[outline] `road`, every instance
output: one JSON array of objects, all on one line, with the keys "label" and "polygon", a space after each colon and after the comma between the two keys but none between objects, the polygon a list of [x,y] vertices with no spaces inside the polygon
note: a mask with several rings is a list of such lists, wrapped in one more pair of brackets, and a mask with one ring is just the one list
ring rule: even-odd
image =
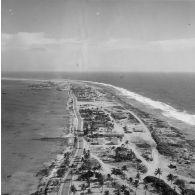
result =
[{"label": "road", "polygon": [[152,153],[153,161],[149,162],[147,162],[143,157],[141,160],[146,163],[143,163],[147,166],[148,170],[146,174],[147,175],[154,175],[155,170],[159,167],[159,154],[156,148],[157,146],[151,135],[151,134],[148,128],[142,121],[134,112],[130,111],[129,111],[140,123],[144,128],[149,137],[151,137],[151,140],[153,140],[154,144],[151,144],[152,148]]},{"label": "road", "polygon": [[[58,192],[58,195],[69,195],[70,193],[70,189],[72,178],[71,172],[75,169],[73,168],[69,168],[63,179],[63,182]],[[81,156],[83,152],[83,139],[82,137],[78,137],[77,147],[74,155],[71,160],[70,165],[74,164],[75,165],[81,162]],[[80,131],[82,131],[83,126],[82,125],[82,119],[79,112],[77,108],[77,100],[75,96],[73,95],[72,94],[73,100],[73,107],[74,113],[76,117],[77,121],[76,128],[76,134],[78,133],[78,129]]]}]

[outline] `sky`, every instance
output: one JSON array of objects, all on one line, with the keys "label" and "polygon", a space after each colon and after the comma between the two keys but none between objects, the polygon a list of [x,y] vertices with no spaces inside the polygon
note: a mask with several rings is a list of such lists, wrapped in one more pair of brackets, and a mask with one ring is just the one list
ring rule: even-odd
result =
[{"label": "sky", "polygon": [[2,71],[66,71],[75,72],[89,71],[152,72],[195,72],[195,1],[183,0],[116,0],[2,0],[2,30],[1,39],[2,43],[1,47],[2,51]]}]

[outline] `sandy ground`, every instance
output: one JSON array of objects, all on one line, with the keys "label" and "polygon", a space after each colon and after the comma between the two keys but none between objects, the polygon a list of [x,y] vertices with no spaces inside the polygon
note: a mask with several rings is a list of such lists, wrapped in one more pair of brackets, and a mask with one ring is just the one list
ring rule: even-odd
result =
[{"label": "sandy ground", "polygon": [[[35,190],[38,183],[38,178],[34,176],[39,169],[44,166],[43,164],[55,158],[58,153],[62,150],[65,143],[63,143],[57,139],[52,139],[41,141],[40,138],[54,138],[63,136],[68,130],[68,124],[70,120],[66,109],[66,105],[68,98],[66,91],[58,91],[54,88],[49,89],[33,90],[27,86],[29,83],[18,81],[3,81],[2,84],[3,89],[2,102],[2,193],[7,193],[19,195],[32,193]],[[168,119],[158,113],[158,110],[154,110],[130,99],[124,97],[125,101],[132,104],[137,107],[150,113],[152,113],[158,117],[168,121],[175,126],[179,126],[189,139],[195,139],[194,133],[190,127],[171,119]],[[154,161],[149,163],[144,160],[136,150],[133,145],[130,145],[134,152],[144,163],[148,169],[147,175],[153,175],[154,171],[157,167],[161,167],[165,173],[161,177],[166,180],[166,170],[168,162],[158,154],[157,150],[153,146],[153,152]],[[109,172],[111,167],[102,162],[100,158],[93,154],[93,158],[99,161],[103,168],[104,173]],[[150,142],[153,141],[147,128],[145,127],[145,133],[141,133],[138,137],[145,139]],[[98,107],[102,107],[113,106],[111,102],[105,102],[87,102]],[[115,123],[115,128],[119,131],[122,129]],[[84,142],[84,147],[87,148],[87,143]],[[130,140],[130,138],[126,135],[125,139]],[[80,101],[80,105],[85,104]]]},{"label": "sandy ground", "polygon": [[194,126],[189,125],[185,123],[169,117],[162,115],[160,111],[156,109],[154,109],[149,106],[144,105],[139,102],[135,101],[135,100],[124,97],[123,96],[123,100],[128,103],[129,103],[138,108],[141,110],[145,111],[152,114],[158,118],[163,120],[176,127],[181,130],[181,132],[185,135],[187,139],[191,140],[195,140],[195,135]]},{"label": "sandy ground", "polygon": [[[124,133],[124,138],[123,140],[119,145],[126,142],[124,141],[129,141],[128,146],[131,150],[132,149],[138,159],[140,159],[147,168],[148,171],[144,174],[141,175],[142,180],[145,176],[151,175],[155,176],[154,175],[155,170],[160,167],[162,169],[163,173],[161,177],[164,181],[170,185],[170,182],[167,181],[167,175],[171,172],[172,172],[168,167],[170,161],[166,158],[158,153],[155,142],[154,141],[151,136],[150,132],[143,122],[132,112],[130,111],[133,116],[139,121],[142,127],[143,131],[144,132],[138,133],[133,132],[129,135]],[[181,131],[190,139],[194,139],[194,133],[190,132],[193,130],[192,129],[191,127],[176,121],[177,120],[168,119],[158,113],[158,110],[153,110],[139,103],[125,97],[122,99],[140,109],[153,114],[159,118],[163,119],[163,120],[167,121],[174,126],[179,127],[180,127]],[[102,168],[102,174],[106,174],[110,173],[113,166],[107,162],[103,162],[101,158],[98,155],[100,150],[104,151],[105,150],[107,146],[103,144],[101,147],[95,149],[96,146],[90,146],[89,148],[89,144],[85,141],[84,144],[84,148],[88,149],[91,148],[92,150],[91,156],[92,158],[97,160],[101,166]],[[140,153],[135,146],[134,142],[135,140],[140,141],[138,140],[143,140],[151,145],[153,161],[147,161],[142,157]],[[109,110],[109,109],[113,110],[112,106],[114,106],[114,102],[113,102],[111,103],[104,100],[100,101],[94,102],[79,102],[79,105],[82,106],[85,104],[89,107],[96,107],[103,110]],[[112,119],[114,122],[114,126],[113,133],[115,130],[115,132],[123,134],[123,130],[117,122]],[[182,176],[181,175],[174,172],[173,174],[187,181],[194,181],[194,179]],[[144,193],[142,188],[141,187],[142,191],[136,193],[138,194],[142,194]],[[77,182],[76,187],[78,188],[81,183]],[[95,192],[95,194],[99,194],[99,192]],[[122,180],[118,178],[118,181]],[[123,183],[124,185],[124,181],[120,181]],[[118,101],[115,102],[116,104]],[[119,106],[123,107],[122,105]]]},{"label": "sandy ground", "polygon": [[67,132],[69,125],[69,116],[66,110],[66,104],[68,97],[66,91],[58,91],[53,88],[49,89],[33,90],[28,87],[30,81],[26,82],[22,81],[13,81],[3,80],[2,83],[2,194],[7,193],[18,195],[29,194],[35,190],[39,179],[35,175],[45,164],[55,158],[57,154],[62,150],[65,143],[57,139],[41,140],[39,138],[53,138],[62,136],[63,134]]},{"label": "sandy ground", "polygon": [[129,98],[128,96],[123,96],[120,91],[116,91],[116,89],[103,85],[91,82],[87,82],[90,84],[100,87],[104,88],[114,94],[118,96],[120,96],[121,99],[128,104],[130,104],[139,109],[146,112],[151,114],[155,116],[158,118],[163,120],[167,122],[175,127],[176,127],[181,130],[181,132],[185,135],[187,139],[191,140],[195,140],[195,135],[194,126],[186,124],[186,123],[180,121],[170,117],[165,117],[167,116],[162,115],[161,111],[152,107],[145,105],[144,104],[139,102],[134,99]]}]

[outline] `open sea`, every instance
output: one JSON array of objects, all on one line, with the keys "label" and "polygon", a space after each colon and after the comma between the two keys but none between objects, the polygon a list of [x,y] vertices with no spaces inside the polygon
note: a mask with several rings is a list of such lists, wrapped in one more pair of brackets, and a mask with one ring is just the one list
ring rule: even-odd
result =
[{"label": "open sea", "polygon": [[109,84],[113,85],[117,87],[122,88],[121,93],[145,104],[149,105],[155,109],[160,109],[164,115],[169,116],[182,121],[186,123],[191,125],[195,125],[195,73],[104,73],[100,72],[96,73],[71,73],[57,72],[53,73],[45,72],[32,72],[34,73],[26,72],[16,73],[2,73],[2,77],[11,78],[41,79],[73,79],[80,80],[91,81]]}]

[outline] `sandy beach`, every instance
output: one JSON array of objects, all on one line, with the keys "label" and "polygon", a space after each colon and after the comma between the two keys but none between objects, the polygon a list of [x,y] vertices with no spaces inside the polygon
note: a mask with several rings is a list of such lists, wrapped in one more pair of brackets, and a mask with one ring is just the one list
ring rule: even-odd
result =
[{"label": "sandy beach", "polygon": [[[75,164],[73,158],[73,165],[70,169],[73,176],[71,176],[71,188],[64,194],[68,194],[69,190],[78,195],[80,190],[86,193],[91,192],[95,194],[110,193],[124,192],[124,194],[141,194],[146,193],[145,184],[148,192],[158,194],[173,194],[177,195],[181,193],[182,188],[178,182],[183,182],[189,194],[194,193],[194,189],[193,185],[195,181],[194,162],[194,146],[193,144],[194,138],[193,134],[190,134],[191,129],[189,126],[164,117],[157,111],[151,112],[149,108],[120,94],[118,90],[108,86],[91,82],[83,82],[71,81],[71,90],[77,99],[77,108],[83,120],[83,132],[82,136],[84,141],[82,160]],[[170,185],[169,175],[173,176],[174,186]],[[159,177],[156,177],[158,173],[159,170]],[[158,185],[162,187],[159,189]]]}]

